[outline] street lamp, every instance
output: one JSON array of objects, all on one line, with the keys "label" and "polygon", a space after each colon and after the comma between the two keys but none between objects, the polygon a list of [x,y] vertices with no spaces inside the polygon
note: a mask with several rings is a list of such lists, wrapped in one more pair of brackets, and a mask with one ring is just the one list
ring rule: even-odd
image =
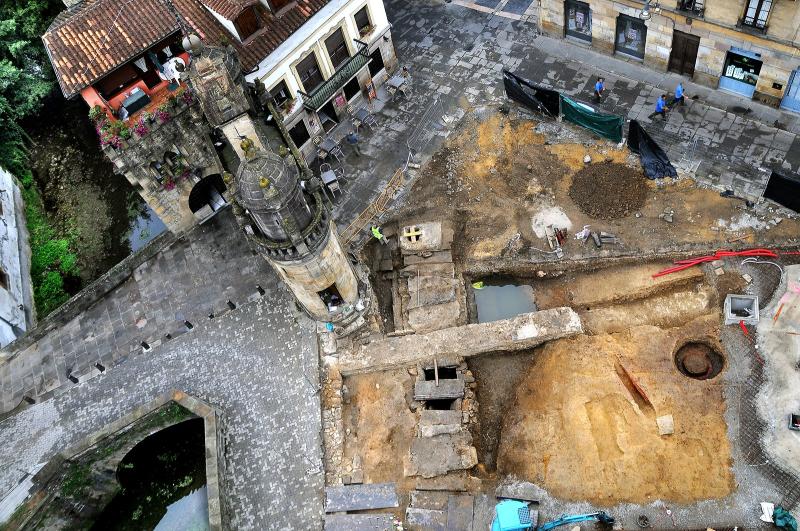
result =
[{"label": "street lamp", "polygon": [[658,1],[651,3],[651,0],[645,0],[645,3],[641,11],[638,16],[642,20],[649,20],[652,16],[651,9],[655,11],[655,12],[659,12],[660,7]]}]

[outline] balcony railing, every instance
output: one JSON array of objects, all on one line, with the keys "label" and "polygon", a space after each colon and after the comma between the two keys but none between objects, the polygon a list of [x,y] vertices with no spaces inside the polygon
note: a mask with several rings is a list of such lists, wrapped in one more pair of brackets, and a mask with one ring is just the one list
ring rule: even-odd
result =
[{"label": "balcony railing", "polygon": [[703,0],[679,0],[677,4],[677,10],[681,12],[687,13],[701,18],[704,16],[704,9],[705,9]]},{"label": "balcony railing", "polygon": [[319,110],[325,103],[330,98],[348,82],[351,77],[355,75],[358,71],[372,60],[366,52],[366,44],[360,41],[356,40],[356,42],[359,46],[357,53],[344,62],[336,72],[329,78],[312,90],[310,94],[300,93],[303,98],[303,104],[306,109],[313,111]]}]

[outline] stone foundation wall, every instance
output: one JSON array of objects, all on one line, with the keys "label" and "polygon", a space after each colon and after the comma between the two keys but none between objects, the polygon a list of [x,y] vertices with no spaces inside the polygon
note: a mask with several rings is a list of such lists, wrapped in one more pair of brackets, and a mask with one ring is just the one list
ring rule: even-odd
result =
[{"label": "stone foundation wall", "polygon": [[[135,134],[119,148],[105,147],[104,152],[114,165],[116,172],[124,175],[146,202],[157,214],[171,232],[179,233],[188,229],[197,223],[189,207],[188,200],[193,187],[204,176],[222,172],[222,166],[209,136],[210,129],[197,102],[187,104],[179,99],[171,114],[171,119],[164,123],[156,122],[148,125],[149,132],[141,138]],[[170,191],[163,183],[158,181],[151,167],[151,162],[163,162],[165,153],[175,148],[184,157],[189,167],[199,173],[186,179],[176,179],[174,188]]]}]

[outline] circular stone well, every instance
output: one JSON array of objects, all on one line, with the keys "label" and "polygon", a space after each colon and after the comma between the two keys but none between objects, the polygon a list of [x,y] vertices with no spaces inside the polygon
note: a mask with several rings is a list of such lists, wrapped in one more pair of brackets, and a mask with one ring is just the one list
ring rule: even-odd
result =
[{"label": "circular stone well", "polygon": [[686,376],[694,379],[703,380],[714,378],[721,372],[724,366],[725,360],[724,356],[716,349],[706,343],[695,341],[688,341],[681,346],[677,351],[674,358],[677,369]]}]

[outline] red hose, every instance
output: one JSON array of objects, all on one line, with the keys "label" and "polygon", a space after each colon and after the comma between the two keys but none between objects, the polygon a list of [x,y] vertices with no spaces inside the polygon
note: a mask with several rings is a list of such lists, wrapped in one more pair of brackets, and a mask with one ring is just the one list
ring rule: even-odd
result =
[{"label": "red hose", "polygon": [[[745,257],[761,257],[778,258],[778,252],[768,249],[759,248],[741,251],[719,250],[713,255],[706,256],[689,259],[684,259],[675,261],[675,266],[667,268],[652,275],[652,279],[676,272],[684,270],[699,264],[713,261],[728,257],[744,256]],[[796,252],[785,252],[781,254],[800,254]]]}]

